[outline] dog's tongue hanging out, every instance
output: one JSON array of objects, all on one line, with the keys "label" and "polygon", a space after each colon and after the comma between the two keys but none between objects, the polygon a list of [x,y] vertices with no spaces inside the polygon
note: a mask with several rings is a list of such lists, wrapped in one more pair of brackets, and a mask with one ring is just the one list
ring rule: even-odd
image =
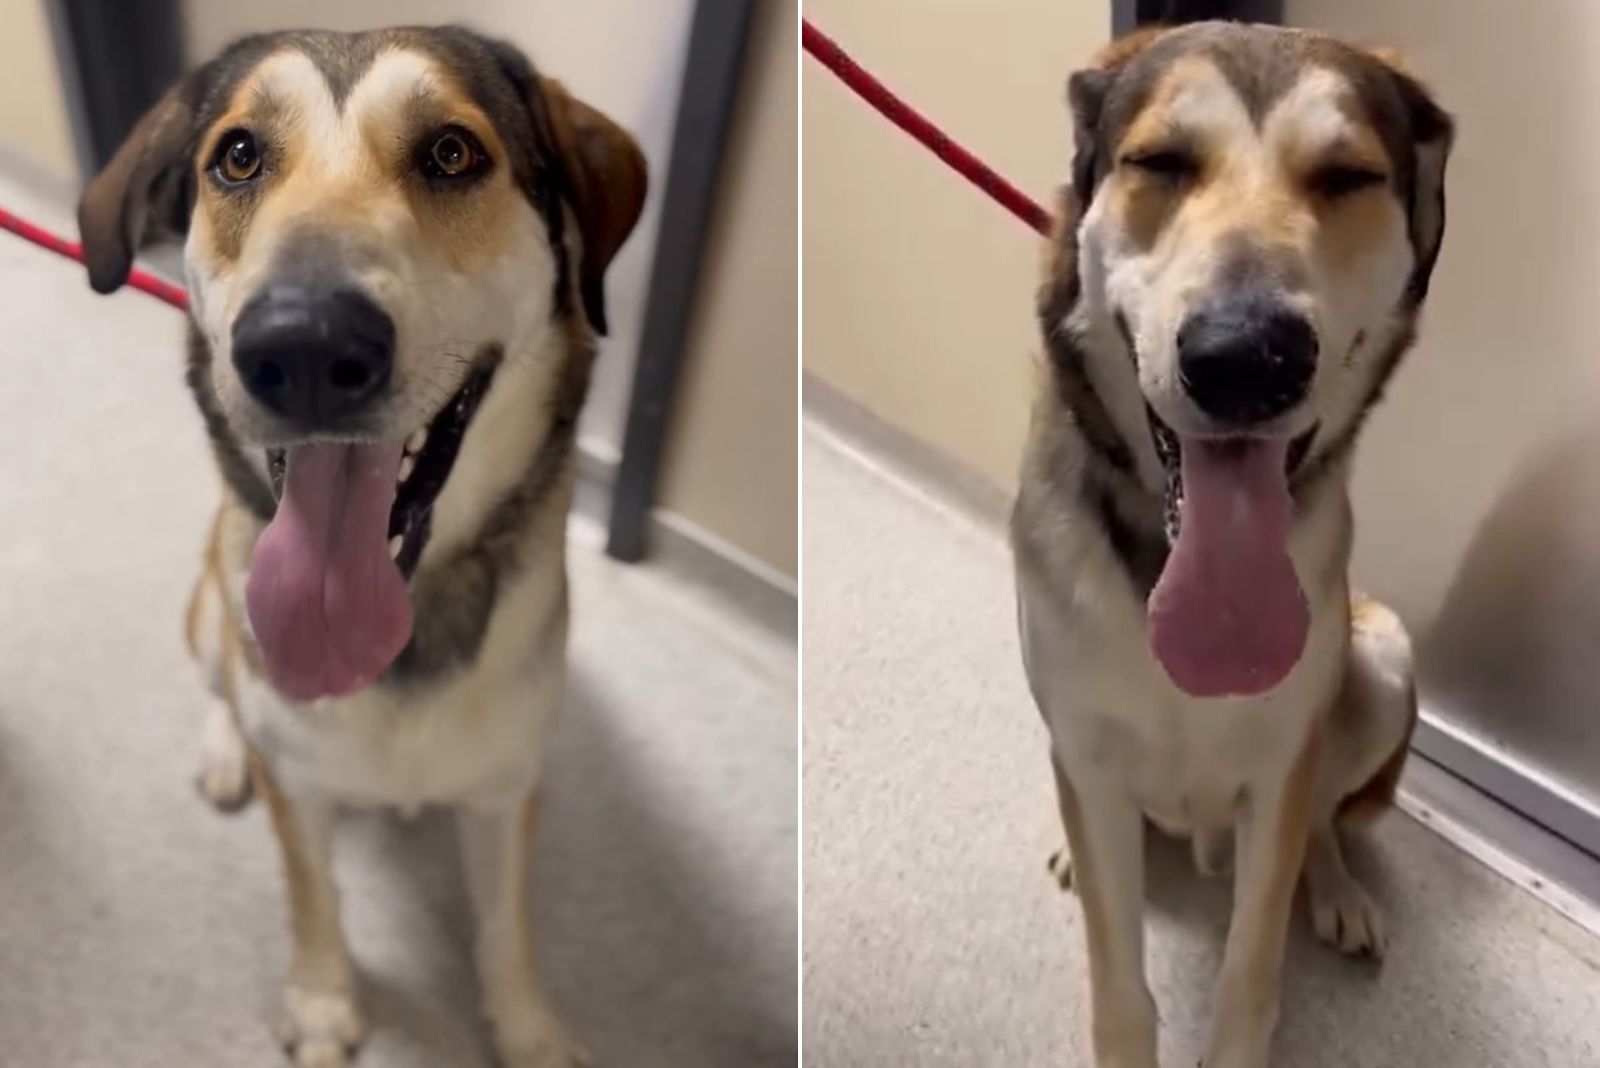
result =
[{"label": "dog's tongue hanging out", "polygon": [[412,612],[405,583],[388,550],[388,529],[403,446],[396,444],[313,444],[289,449],[284,491],[275,516],[256,544],[246,591],[247,611],[270,679],[286,696],[299,701],[348,694],[369,685],[393,662],[412,635]]},{"label": "dog's tongue hanging out", "polygon": [[1217,440],[1184,439],[1181,451],[1183,493],[1178,536],[1148,603],[1149,642],[1174,684],[1194,696],[1252,695],[1271,689],[1287,675],[1302,654],[1309,627],[1309,611],[1286,548],[1293,510],[1285,468],[1287,442],[1281,439]]}]

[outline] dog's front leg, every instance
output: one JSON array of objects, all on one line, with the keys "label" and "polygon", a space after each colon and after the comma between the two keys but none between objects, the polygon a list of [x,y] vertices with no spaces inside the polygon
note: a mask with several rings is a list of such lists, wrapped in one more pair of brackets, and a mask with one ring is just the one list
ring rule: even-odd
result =
[{"label": "dog's front leg", "polygon": [[1310,829],[1320,751],[1320,739],[1313,734],[1285,778],[1252,791],[1239,817],[1238,856],[1231,922],[1218,985],[1210,1048],[1204,1068],[1265,1068],[1270,1062],[1270,1048],[1278,1017],[1282,969],[1288,925]]},{"label": "dog's front leg", "polygon": [[1157,1068],[1157,1013],[1144,973],[1144,835],[1142,814],[1123,786],[1091,773],[1073,777],[1063,768],[1060,757],[1052,751],[1052,767],[1073,864],[1073,879],[1082,905],[1090,973],[1092,1033],[1096,1068]]},{"label": "dog's front leg", "polygon": [[466,874],[477,917],[476,958],[486,1013],[493,1027],[496,1046],[503,1068],[574,1068],[591,1063],[587,1051],[569,1035],[546,1000],[536,974],[528,913],[528,878],[531,840],[539,812],[539,797],[533,793],[462,807],[458,818]]},{"label": "dog's front leg", "polygon": [[288,1054],[300,1068],[343,1068],[366,1031],[356,999],[354,974],[341,928],[338,897],[332,874],[331,840],[336,807],[327,799],[284,791],[260,757],[251,757],[256,790],[266,800],[281,849],[287,886],[292,939],[292,959],[278,1036]]}]

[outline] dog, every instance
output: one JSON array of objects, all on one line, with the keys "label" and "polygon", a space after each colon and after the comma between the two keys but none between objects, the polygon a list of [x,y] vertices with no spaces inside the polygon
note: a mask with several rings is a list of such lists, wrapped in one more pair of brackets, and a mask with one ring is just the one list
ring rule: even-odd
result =
[{"label": "dog", "polygon": [[283,856],[293,945],[279,1037],[298,1066],[345,1066],[365,1032],[330,865],[331,827],[342,808],[452,806],[477,921],[475,959],[498,1056],[506,1068],[564,1068],[589,1062],[540,991],[525,912],[529,842],[538,813],[541,755],[562,694],[568,617],[563,534],[573,488],[575,429],[605,317],[603,273],[636,224],[648,184],[644,157],[628,132],[534,68],[516,48],[455,26],[356,33],[287,32],[244,38],[180,83],[152,108],[85,192],[78,211],[89,281],[101,293],[123,285],[137,250],[164,237],[182,238],[190,301],[187,374],[224,486],[186,618],[186,637],[215,702],[205,723],[201,791],[224,810],[264,797]]},{"label": "dog", "polygon": [[1206,1068],[1260,1068],[1269,1062],[1291,906],[1302,874],[1317,934],[1346,952],[1382,957],[1387,937],[1376,908],[1345,866],[1339,834],[1391,805],[1417,714],[1409,638],[1393,612],[1349,590],[1351,454],[1363,423],[1412,340],[1444,232],[1444,171],[1454,122],[1396,58],[1303,30],[1207,22],[1138,34],[1114,43],[1068,83],[1076,146],[1036,305],[1048,356],[1029,431],[1011,526],[1024,671],[1051,736],[1051,759],[1068,846],[1052,868],[1080,897],[1087,939],[1094,1062],[1100,1068],[1155,1068],[1158,1015],[1143,971],[1144,823],[1191,838],[1198,868],[1215,874],[1234,864],[1234,905],[1216,992]]}]

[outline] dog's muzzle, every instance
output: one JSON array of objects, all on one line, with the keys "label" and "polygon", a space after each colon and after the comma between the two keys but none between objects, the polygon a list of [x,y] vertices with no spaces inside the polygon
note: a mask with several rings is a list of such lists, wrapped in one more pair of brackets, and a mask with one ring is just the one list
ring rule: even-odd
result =
[{"label": "dog's muzzle", "polygon": [[1307,317],[1277,299],[1263,294],[1246,293],[1225,296],[1199,308],[1184,321],[1177,336],[1178,374],[1184,393],[1202,413],[1216,421],[1220,429],[1249,430],[1288,412],[1306,399],[1316,368],[1318,340]]}]

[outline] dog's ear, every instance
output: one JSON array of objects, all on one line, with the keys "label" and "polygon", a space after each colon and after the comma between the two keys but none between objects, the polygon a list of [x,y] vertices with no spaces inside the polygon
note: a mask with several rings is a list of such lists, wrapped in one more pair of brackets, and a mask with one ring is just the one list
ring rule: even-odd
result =
[{"label": "dog's ear", "polygon": [[101,293],[113,292],[126,282],[135,256],[145,246],[163,237],[186,234],[193,203],[193,178],[190,167],[195,131],[190,82],[173,88],[143,116],[102,171],[89,184],[79,204],[78,217],[84,257],[92,288]]},{"label": "dog's ear", "polygon": [[1441,245],[1445,224],[1445,172],[1454,137],[1454,122],[1450,115],[1440,107],[1424,84],[1412,73],[1407,63],[1398,53],[1385,49],[1374,49],[1370,52],[1386,69],[1394,84],[1404,111],[1412,154],[1409,187],[1402,191],[1406,197],[1411,241],[1414,249],[1415,265],[1406,293],[1412,305],[1420,304],[1425,297]]},{"label": "dog's ear", "polygon": [[1087,207],[1107,164],[1100,147],[1101,126],[1106,98],[1117,76],[1125,65],[1167,31],[1168,27],[1149,27],[1128,34],[1112,42],[1097,55],[1089,67],[1076,72],[1069,78],[1067,94],[1073,117],[1075,149],[1072,166],[1072,185],[1080,207]]},{"label": "dog's ear", "polygon": [[603,113],[573,96],[561,83],[537,74],[527,56],[511,43],[458,29],[490,53],[528,111],[537,141],[546,157],[538,162],[549,172],[536,180],[535,196],[552,192],[571,208],[582,240],[578,273],[579,296],[589,322],[598,334],[607,334],[603,281],[605,270],[637,223],[647,191],[647,160],[631,135]]},{"label": "dog's ear", "polygon": [[633,229],[641,213],[648,185],[646,158],[632,136],[603,113],[573,96],[559,81],[539,77],[536,103],[561,166],[561,194],[569,201],[583,239],[578,275],[580,296],[586,314],[597,333],[607,333],[603,283],[604,272]]}]

